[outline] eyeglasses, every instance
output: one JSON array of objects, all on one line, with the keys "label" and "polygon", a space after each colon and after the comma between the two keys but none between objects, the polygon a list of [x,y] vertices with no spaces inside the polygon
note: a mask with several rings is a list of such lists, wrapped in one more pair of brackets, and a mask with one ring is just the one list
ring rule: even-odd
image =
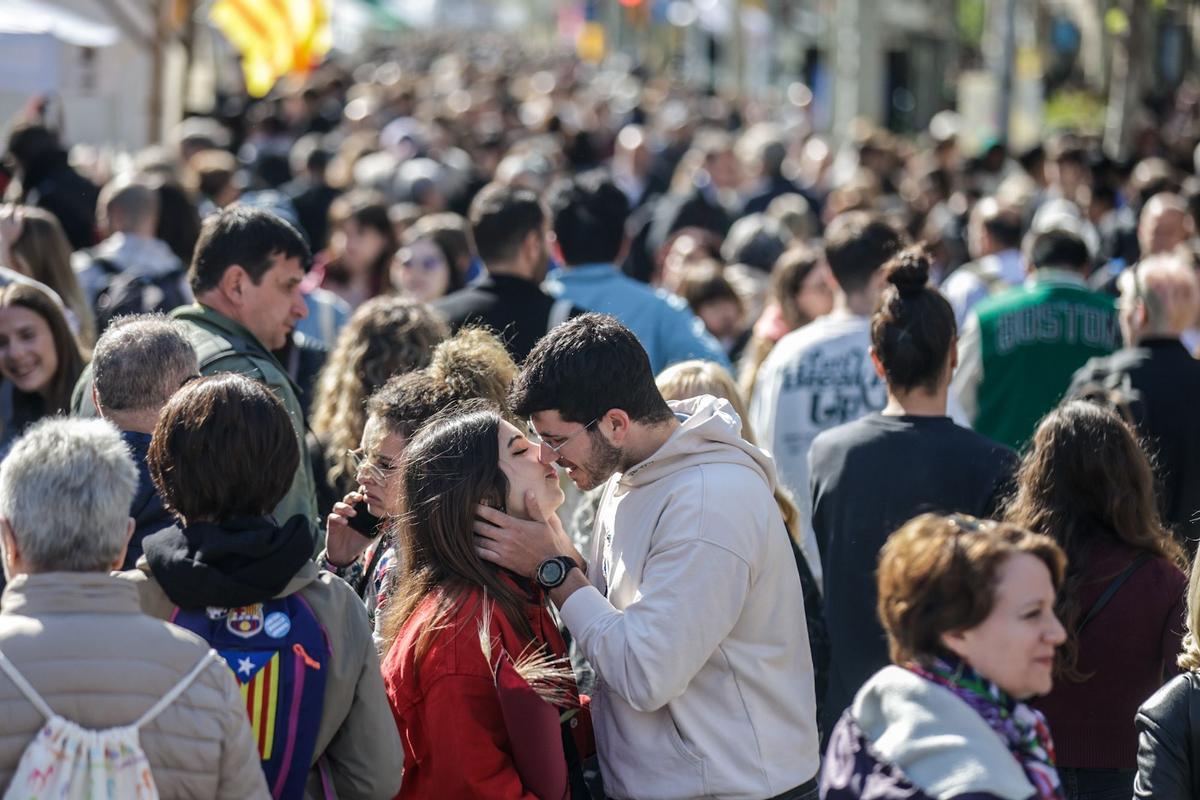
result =
[{"label": "eyeglasses", "polygon": [[[557,456],[560,455],[561,450],[573,439],[589,429],[599,421],[600,417],[596,417],[580,429],[570,435],[557,445],[552,445],[547,442],[539,435],[535,433],[533,434],[539,445],[548,449]],[[529,426],[531,431],[533,430],[532,423]]]},{"label": "eyeglasses", "polygon": [[443,267],[445,263],[442,259],[435,256],[430,256],[423,259],[419,259],[410,257],[402,257],[398,259],[399,266],[403,269],[414,269],[418,267],[428,272],[433,272]]},{"label": "eyeglasses", "polygon": [[353,463],[356,475],[365,471],[366,475],[375,483],[384,483],[397,472],[398,467],[382,467],[377,462],[377,457],[369,457],[364,454],[362,448],[347,450],[347,454]]}]

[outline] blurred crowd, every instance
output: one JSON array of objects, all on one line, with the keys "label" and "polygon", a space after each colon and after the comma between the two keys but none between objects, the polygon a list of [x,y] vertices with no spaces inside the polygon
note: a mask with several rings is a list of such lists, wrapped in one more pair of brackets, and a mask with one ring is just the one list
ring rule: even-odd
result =
[{"label": "blurred crowd", "polygon": [[[1200,583],[1188,577],[1200,526],[1200,115],[1189,97],[1136,130],[1130,157],[1109,158],[1096,135],[1065,131],[1021,151],[977,138],[951,110],[910,138],[859,121],[839,140],[811,131],[804,92],[743,101],[693,90],[615,59],[597,66],[502,39],[428,36],[354,65],[333,61],[257,100],[221,96],[212,114],[186,117],[163,144],[132,153],[70,140],[35,99],[7,133],[0,191],[0,532],[7,585],[0,610],[0,702],[12,723],[0,736],[0,781],[47,788],[36,731],[63,717],[89,730],[136,725],[160,734],[135,744],[154,792],[177,797],[1041,798],[1200,797],[1189,709],[1198,690]],[[58,748],[59,775],[101,754]]]}]

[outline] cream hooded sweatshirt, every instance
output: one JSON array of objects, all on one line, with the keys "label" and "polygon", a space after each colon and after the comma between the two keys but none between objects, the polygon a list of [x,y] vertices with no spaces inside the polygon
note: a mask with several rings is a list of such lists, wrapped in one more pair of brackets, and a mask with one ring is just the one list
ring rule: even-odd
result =
[{"label": "cream hooded sweatshirt", "polygon": [[683,423],[654,455],[608,482],[597,513],[589,585],[571,595],[561,609],[561,617],[598,674],[592,713],[606,792],[619,800],[668,800],[703,797],[756,800],[772,797],[812,779],[818,770],[818,738],[814,718],[814,683],[799,578],[780,512],[772,496],[777,476],[769,454],[742,441],[740,419],[726,401],[707,396],[670,404]]}]

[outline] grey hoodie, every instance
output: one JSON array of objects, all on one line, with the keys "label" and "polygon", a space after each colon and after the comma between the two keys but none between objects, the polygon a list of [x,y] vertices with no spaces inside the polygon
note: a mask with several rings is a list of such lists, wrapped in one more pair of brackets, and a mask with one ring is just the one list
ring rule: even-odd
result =
[{"label": "grey hoodie", "polygon": [[652,457],[609,480],[598,511],[589,574],[592,585],[573,593],[561,609],[562,618],[598,674],[592,713],[606,791],[611,797],[661,800],[704,797],[763,800],[805,783],[818,771],[818,752],[813,675],[799,580],[781,514],[774,499],[775,471],[771,456],[740,438],[741,421],[726,401],[706,396],[670,404],[683,423]]}]

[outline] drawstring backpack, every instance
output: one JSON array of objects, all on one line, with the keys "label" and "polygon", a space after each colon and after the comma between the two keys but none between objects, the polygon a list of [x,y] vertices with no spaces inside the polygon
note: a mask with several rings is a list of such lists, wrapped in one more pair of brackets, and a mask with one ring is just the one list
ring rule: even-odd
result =
[{"label": "drawstring backpack", "polygon": [[46,722],[24,751],[3,800],[28,800],[32,798],[54,798],[64,800],[157,800],[159,796],[148,759],[140,744],[139,730],[153,720],[186,690],[202,671],[220,657],[210,649],[189,673],[132,724],[100,730],[89,730],[55,713],[6,657],[0,651],[0,668],[39,712],[46,718]]}]

